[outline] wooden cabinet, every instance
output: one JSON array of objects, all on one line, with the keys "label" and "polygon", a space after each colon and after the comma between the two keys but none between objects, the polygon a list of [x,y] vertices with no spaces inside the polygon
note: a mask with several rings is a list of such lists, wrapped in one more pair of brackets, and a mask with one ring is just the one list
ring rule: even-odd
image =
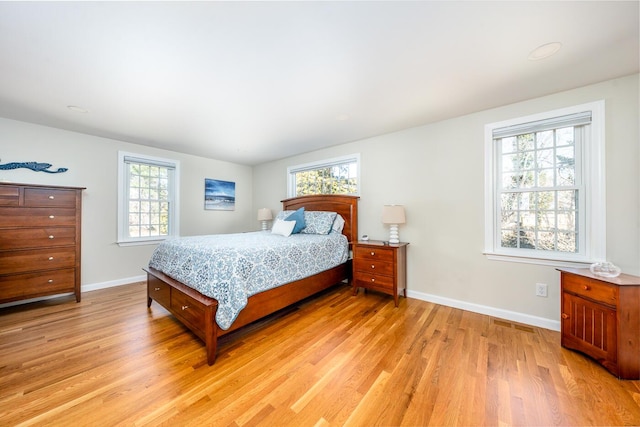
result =
[{"label": "wooden cabinet", "polygon": [[640,277],[623,274],[615,278],[605,278],[594,275],[587,269],[560,269],[561,275],[561,343],[563,347],[579,351],[591,357],[620,379],[640,379]]},{"label": "wooden cabinet", "polygon": [[81,298],[80,278],[81,252],[81,218],[82,188],[4,183],[0,183],[0,303],[63,293],[73,292],[78,302]]},{"label": "wooden cabinet", "polygon": [[393,296],[396,308],[398,305],[398,298],[401,291],[406,299],[406,248],[409,243],[388,244],[378,241],[359,241],[353,245],[353,278],[352,283],[354,296],[357,292],[359,287],[379,291]]}]

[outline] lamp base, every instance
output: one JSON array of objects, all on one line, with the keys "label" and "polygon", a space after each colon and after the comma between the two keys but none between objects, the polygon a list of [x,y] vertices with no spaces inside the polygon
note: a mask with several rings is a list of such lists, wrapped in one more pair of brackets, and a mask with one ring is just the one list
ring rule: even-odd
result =
[{"label": "lamp base", "polygon": [[267,226],[268,228],[268,221],[264,220],[260,222],[262,222],[262,231],[266,231],[268,230]]},{"label": "lamp base", "polygon": [[390,227],[390,232],[389,243],[393,244],[397,244],[400,243],[398,231],[398,225],[396,224],[391,224]]}]

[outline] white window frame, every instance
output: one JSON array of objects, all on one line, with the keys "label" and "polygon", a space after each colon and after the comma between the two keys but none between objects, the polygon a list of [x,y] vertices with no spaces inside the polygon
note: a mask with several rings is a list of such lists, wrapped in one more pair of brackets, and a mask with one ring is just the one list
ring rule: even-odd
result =
[{"label": "white window frame", "polygon": [[360,167],[360,156],[359,152],[354,154],[348,155],[322,160],[298,165],[287,167],[287,191],[288,197],[296,197],[296,173],[311,170],[326,168],[346,163],[356,163],[357,185],[357,192],[349,195],[359,195],[361,190]]},{"label": "white window frame", "polygon": [[[606,260],[606,208],[605,173],[605,102],[602,100],[485,125],[485,226],[484,253],[488,259],[547,265],[559,267],[573,267],[584,268],[592,263]],[[500,244],[500,210],[498,184],[499,185],[497,151],[493,136],[495,129],[552,119],[587,111],[591,111],[591,124],[584,128],[583,150],[576,150],[576,159],[578,174],[581,166],[583,194],[579,196],[582,207],[579,208],[584,227],[579,238],[579,252],[571,253],[530,249],[502,248]]]},{"label": "white window frame", "polygon": [[[179,192],[180,162],[176,160],[122,151],[118,151],[118,207],[117,242],[120,246],[143,245],[156,244],[170,237],[175,237],[179,236]],[[132,161],[173,168],[170,172],[169,207],[169,234],[165,236],[135,237],[129,237],[128,232],[129,183],[127,177],[127,170],[126,161]]]}]

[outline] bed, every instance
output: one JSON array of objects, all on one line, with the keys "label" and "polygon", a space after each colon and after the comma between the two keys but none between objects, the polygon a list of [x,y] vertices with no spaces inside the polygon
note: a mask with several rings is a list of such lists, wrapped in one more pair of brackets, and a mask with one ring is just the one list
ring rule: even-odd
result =
[{"label": "bed", "polygon": [[[233,319],[231,325],[223,329],[216,321],[216,314],[220,305],[218,300],[208,296],[151,266],[144,269],[147,273],[147,305],[150,309],[154,300],[168,311],[205,343],[208,365],[214,364],[216,358],[218,338],[295,303],[349,279],[351,275],[351,261],[347,261],[329,269],[252,295],[246,301],[246,305]],[[358,197],[341,195],[312,195],[282,200],[283,211],[295,211],[303,207],[307,211],[316,211],[335,212],[345,220],[342,232],[350,246],[357,238],[358,211],[357,207]]]}]

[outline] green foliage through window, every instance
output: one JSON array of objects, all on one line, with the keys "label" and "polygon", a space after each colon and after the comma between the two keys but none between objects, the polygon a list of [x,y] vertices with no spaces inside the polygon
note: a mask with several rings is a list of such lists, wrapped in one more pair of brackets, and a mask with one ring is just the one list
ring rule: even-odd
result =
[{"label": "green foliage through window", "polygon": [[316,165],[308,165],[290,168],[289,167],[290,181],[289,195],[294,196],[322,194],[348,194],[353,195],[358,194],[358,158],[350,158],[348,159],[339,159],[334,162],[329,161]]}]

